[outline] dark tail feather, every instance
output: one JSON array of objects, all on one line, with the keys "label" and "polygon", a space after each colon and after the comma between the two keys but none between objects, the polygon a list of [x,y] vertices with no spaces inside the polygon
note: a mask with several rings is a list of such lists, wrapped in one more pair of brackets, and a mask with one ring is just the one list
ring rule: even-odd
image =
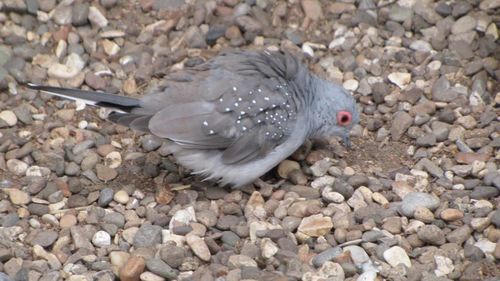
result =
[{"label": "dark tail feather", "polygon": [[49,94],[73,100],[80,100],[86,103],[86,104],[115,109],[122,112],[130,112],[134,108],[140,106],[140,102],[138,99],[116,95],[99,92],[79,90],[80,89],[74,89],[45,86],[29,83],[25,85],[29,88],[45,92]]}]

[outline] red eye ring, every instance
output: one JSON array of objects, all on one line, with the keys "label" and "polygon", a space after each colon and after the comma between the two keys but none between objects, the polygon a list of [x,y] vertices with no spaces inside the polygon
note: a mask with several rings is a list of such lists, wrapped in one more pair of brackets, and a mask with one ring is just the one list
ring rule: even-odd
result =
[{"label": "red eye ring", "polygon": [[351,113],[347,111],[341,111],[337,113],[337,121],[338,125],[343,126],[347,126],[351,123],[352,117]]}]

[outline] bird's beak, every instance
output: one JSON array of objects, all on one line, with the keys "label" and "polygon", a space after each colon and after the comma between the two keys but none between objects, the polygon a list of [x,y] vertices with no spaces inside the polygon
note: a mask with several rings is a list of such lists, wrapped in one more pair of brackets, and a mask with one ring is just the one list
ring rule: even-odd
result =
[{"label": "bird's beak", "polygon": [[342,135],[343,142],[347,149],[350,149],[351,147],[351,143],[349,135],[349,131],[347,130],[345,130],[343,136]]}]

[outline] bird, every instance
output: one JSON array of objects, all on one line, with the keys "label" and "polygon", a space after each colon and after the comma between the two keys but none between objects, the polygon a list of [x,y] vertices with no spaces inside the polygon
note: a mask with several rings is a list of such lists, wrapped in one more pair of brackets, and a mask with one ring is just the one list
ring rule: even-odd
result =
[{"label": "bird", "polygon": [[228,185],[237,188],[252,183],[291,155],[309,138],[320,138],[341,137],[346,146],[350,146],[349,131],[359,122],[360,116],[355,99],[347,90],[314,74],[295,56],[287,52],[272,51],[240,50],[224,52],[196,66],[172,72],[163,77],[154,91],[139,98],[135,98],[99,92],[47,86],[30,83],[26,87],[71,100],[81,100],[90,105],[108,108],[112,111],[106,118],[114,123],[130,127],[135,130],[157,136],[168,142],[170,151],[180,164],[207,180],[212,180],[223,186]]}]

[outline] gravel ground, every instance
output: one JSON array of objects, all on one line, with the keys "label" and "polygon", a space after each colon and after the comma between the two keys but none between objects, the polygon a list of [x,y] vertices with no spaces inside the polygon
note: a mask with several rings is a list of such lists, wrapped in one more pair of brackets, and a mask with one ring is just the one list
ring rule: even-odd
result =
[{"label": "gravel ground", "polygon": [[[163,0],[118,1],[114,0],[1,0],[0,5],[0,270],[1,280],[159,280],[500,280],[500,91],[499,0],[436,1],[422,0],[347,0],[339,1],[317,0]],[[283,49],[302,57],[316,74],[341,84],[355,95],[362,110],[362,122],[353,129],[353,150],[346,150],[336,140],[308,143],[264,177],[265,183],[234,190],[199,181],[168,155],[160,139],[105,122],[105,112],[27,90],[21,83],[31,82],[139,96],[153,90],[166,73],[200,63],[229,48]]]}]

